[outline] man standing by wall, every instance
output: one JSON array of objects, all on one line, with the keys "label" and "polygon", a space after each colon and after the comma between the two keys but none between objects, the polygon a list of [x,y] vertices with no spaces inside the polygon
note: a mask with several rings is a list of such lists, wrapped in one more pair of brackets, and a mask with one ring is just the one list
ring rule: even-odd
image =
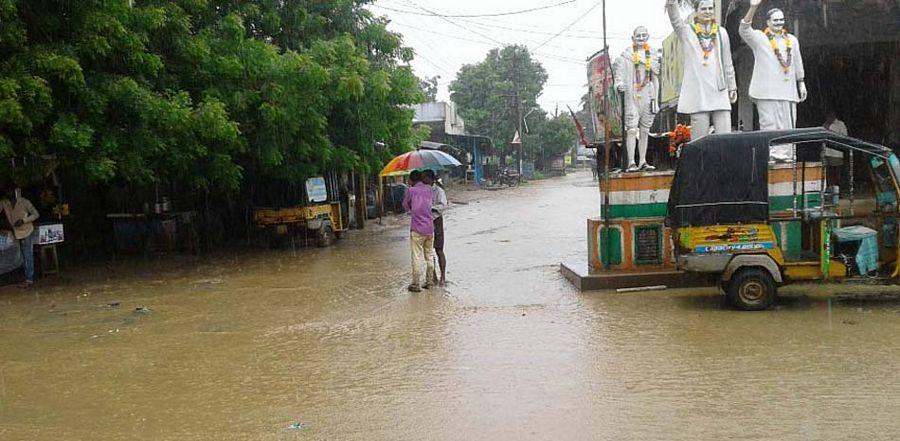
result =
[{"label": "man standing by wall", "polygon": [[[434,238],[434,225],[431,212],[432,207],[433,195],[431,188],[432,183],[428,176],[418,171],[413,171],[410,175],[411,188],[406,192],[403,202],[403,207],[409,211],[411,216],[410,227],[410,235],[412,274],[412,282],[407,289],[412,292],[420,292],[422,288],[431,289],[432,283],[429,277],[434,271],[434,250],[433,246]],[[426,270],[422,273],[422,262],[424,258]],[[418,283],[424,275],[424,286]]]},{"label": "man standing by wall", "polygon": [[[826,148],[826,162],[828,174],[827,175],[829,185],[836,186],[842,186],[842,170],[844,167],[844,152],[830,148]],[[823,126],[828,130],[844,136],[848,136],[848,130],[846,124],[837,117],[836,113],[832,110],[828,110],[826,114],[826,119]]]}]

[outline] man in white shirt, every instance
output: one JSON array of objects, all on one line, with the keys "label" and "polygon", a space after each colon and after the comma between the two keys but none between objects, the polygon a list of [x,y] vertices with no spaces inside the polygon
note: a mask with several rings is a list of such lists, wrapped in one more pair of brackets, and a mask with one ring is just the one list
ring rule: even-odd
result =
[{"label": "man in white shirt", "polygon": [[[435,253],[437,257],[441,275],[439,280],[434,280],[441,286],[445,285],[446,281],[446,258],[444,252],[444,212],[449,205],[445,190],[443,188],[443,183],[442,179],[434,179],[432,189],[433,196],[432,209],[432,216],[434,224],[434,240],[433,244]],[[435,176],[434,170],[426,170],[425,173],[433,177]],[[436,274],[428,276],[437,279]]]},{"label": "man in white shirt", "polygon": [[0,200],[0,208],[5,214],[13,230],[14,236],[19,242],[24,261],[25,279],[23,287],[31,287],[34,282],[34,255],[33,251],[37,234],[33,222],[39,218],[39,214],[30,201],[22,196],[20,188],[10,185],[3,200]]},{"label": "man in white shirt", "polygon": [[[751,98],[757,107],[761,130],[777,130],[792,129],[796,128],[797,112],[797,104],[806,100],[807,92],[804,80],[805,75],[799,41],[795,36],[787,32],[784,12],[779,9],[772,9],[767,14],[767,28],[763,31],[752,29],[752,20],[762,0],[751,0],[749,9],[739,26],[740,35],[754,53],[754,67],[749,92]],[[793,159],[791,145],[780,145],[771,147],[770,156],[772,160],[788,161]]]}]

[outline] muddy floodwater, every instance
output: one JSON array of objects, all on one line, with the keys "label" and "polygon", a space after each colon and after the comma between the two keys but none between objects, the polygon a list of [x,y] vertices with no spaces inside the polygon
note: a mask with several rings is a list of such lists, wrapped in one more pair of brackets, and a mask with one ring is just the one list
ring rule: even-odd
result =
[{"label": "muddy floodwater", "polygon": [[897,439],[900,429],[900,291],[882,287],[792,286],[771,312],[743,313],[722,308],[716,290],[702,289],[622,294],[577,292],[558,272],[560,260],[586,258],[585,219],[597,213],[599,195],[586,172],[496,192],[451,192],[451,199],[470,201],[453,207],[447,218],[448,287],[415,294],[406,291],[409,247],[403,218],[347,235],[332,248],[238,252],[203,258],[149,258],[67,272],[63,279],[46,281],[34,292],[0,289],[0,440],[630,440],[770,439],[775,440]]}]

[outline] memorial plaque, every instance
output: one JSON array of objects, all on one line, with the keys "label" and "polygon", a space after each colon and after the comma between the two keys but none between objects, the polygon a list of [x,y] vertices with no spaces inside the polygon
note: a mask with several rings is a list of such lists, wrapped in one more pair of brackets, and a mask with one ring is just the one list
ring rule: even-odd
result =
[{"label": "memorial plaque", "polygon": [[661,236],[662,230],[660,225],[635,226],[635,262],[642,264],[657,264],[662,263],[662,243]]}]

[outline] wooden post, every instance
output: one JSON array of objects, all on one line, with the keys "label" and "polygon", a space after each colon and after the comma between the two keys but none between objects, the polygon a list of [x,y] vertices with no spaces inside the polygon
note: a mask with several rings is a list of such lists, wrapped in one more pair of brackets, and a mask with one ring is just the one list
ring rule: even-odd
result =
[{"label": "wooden post", "polygon": [[357,229],[364,229],[365,225],[367,211],[366,196],[367,190],[366,186],[367,182],[367,176],[363,173],[356,173],[357,180],[356,185],[356,203],[355,207],[356,213]]}]

